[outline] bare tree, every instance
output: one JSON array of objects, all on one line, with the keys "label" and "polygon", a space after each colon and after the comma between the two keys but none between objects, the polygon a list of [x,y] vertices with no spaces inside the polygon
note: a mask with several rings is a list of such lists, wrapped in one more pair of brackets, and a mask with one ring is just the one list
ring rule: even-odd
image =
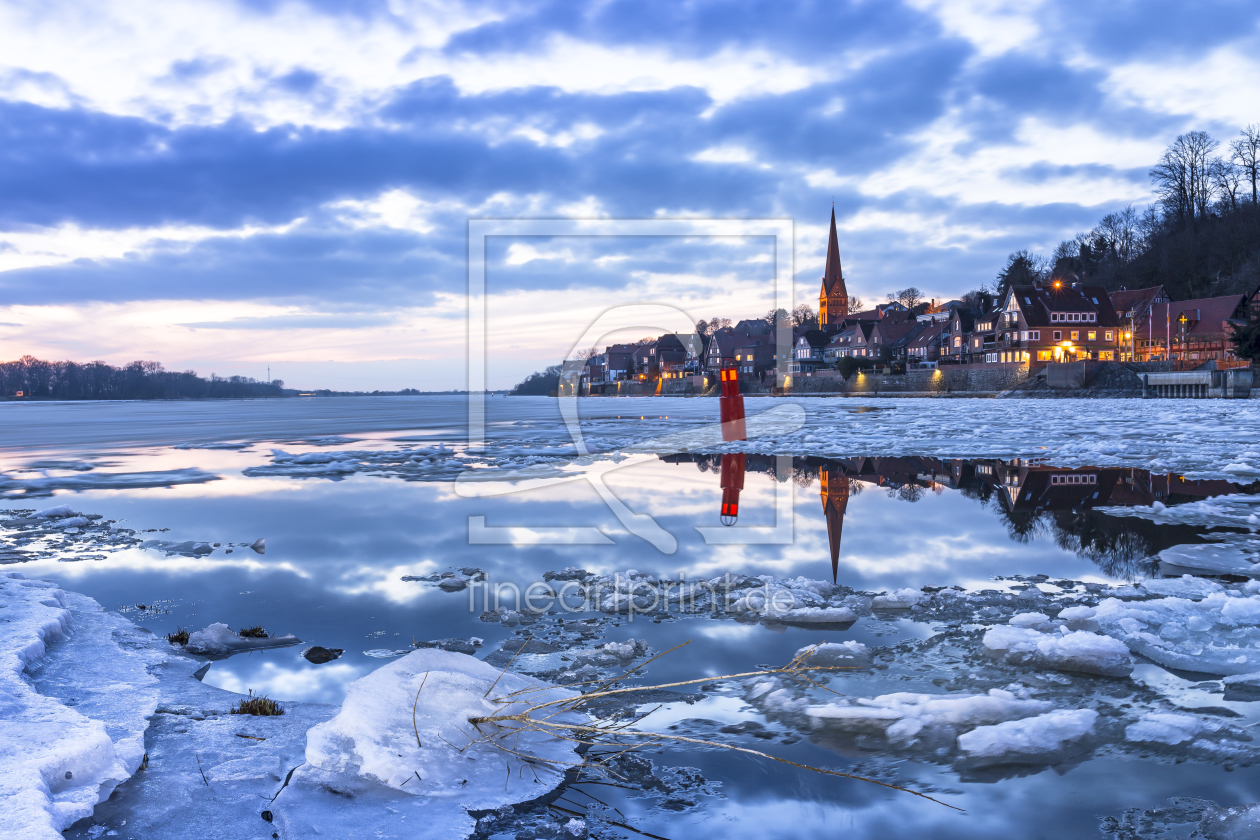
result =
[{"label": "bare tree", "polygon": [[1213,162],[1212,174],[1215,188],[1222,197],[1222,203],[1227,204],[1231,211],[1238,210],[1238,199],[1244,185],[1244,170],[1232,161],[1216,158]]},{"label": "bare tree", "polygon": [[808,304],[799,304],[793,310],[791,315],[794,326],[801,326],[812,321],[816,321],[816,314]]},{"label": "bare tree", "polygon": [[770,326],[775,327],[780,323],[789,321],[791,317],[787,310],[778,307],[767,312],[763,318]]},{"label": "bare tree", "polygon": [[850,295],[848,298],[848,307],[850,312],[860,312],[865,310],[865,303],[860,296],[854,295]]},{"label": "bare tree", "polygon": [[1251,184],[1252,200],[1254,206],[1257,202],[1257,178],[1260,167],[1260,125],[1253,124],[1247,126],[1240,131],[1241,137],[1230,143],[1231,159],[1243,172]]},{"label": "bare tree", "polygon": [[585,349],[576,351],[573,357],[576,360],[582,360],[589,359],[595,356],[599,355],[599,349],[594,346]]},{"label": "bare tree", "polygon": [[898,301],[907,307],[907,309],[912,309],[923,301],[923,293],[916,287],[909,287],[898,292]]},{"label": "bare tree", "polygon": [[1102,218],[1096,227],[1091,238],[1094,242],[1105,242],[1108,248],[1123,262],[1127,263],[1134,257],[1138,241],[1138,214],[1131,204],[1122,210],[1108,214]]},{"label": "bare tree", "polygon": [[1162,156],[1159,162],[1150,172],[1158,193],[1167,210],[1183,222],[1194,222],[1206,217],[1216,190],[1216,185],[1213,177],[1215,152],[1220,144],[1204,131],[1192,131],[1177,137]]}]

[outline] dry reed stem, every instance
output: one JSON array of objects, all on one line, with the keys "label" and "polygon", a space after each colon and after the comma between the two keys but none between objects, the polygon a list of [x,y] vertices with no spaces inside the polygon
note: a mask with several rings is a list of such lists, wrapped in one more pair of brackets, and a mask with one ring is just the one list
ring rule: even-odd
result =
[{"label": "dry reed stem", "polygon": [[[527,756],[498,742],[513,735],[518,743],[522,732],[535,731],[559,739],[594,745],[600,736],[626,736],[648,740],[642,743],[631,744],[612,754],[612,758],[627,752],[652,746],[668,741],[729,750],[755,756],[820,774],[866,782],[907,793],[959,811],[963,809],[911,789],[855,774],[808,765],[745,747],[690,737],[627,728],[653,713],[641,714],[627,723],[608,722],[592,725],[552,720],[562,714],[576,711],[595,699],[682,686],[765,675],[781,675],[800,678],[826,689],[800,672],[846,670],[853,666],[808,666],[806,662],[816,650],[816,646],[803,651],[781,668],[686,680],[650,686],[639,686],[615,689],[608,688],[663,655],[659,654],[617,678],[601,682],[596,690],[570,697],[536,703],[520,713],[470,717],[469,722],[481,736],[475,743],[485,742],[503,751],[555,769],[552,764],[566,764]],[[605,762],[584,761],[570,766],[592,767],[611,774]],[[480,729],[483,724],[493,725],[497,731],[488,735]],[[590,733],[589,740],[583,740],[579,733]],[[548,710],[545,717],[536,717],[541,710]],[[680,644],[665,654],[684,646]],[[498,702],[514,702],[504,698]]]}]

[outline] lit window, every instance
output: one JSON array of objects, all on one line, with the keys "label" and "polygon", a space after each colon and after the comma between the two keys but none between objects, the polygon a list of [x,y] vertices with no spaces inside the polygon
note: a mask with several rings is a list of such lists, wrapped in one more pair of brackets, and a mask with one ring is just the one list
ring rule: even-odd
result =
[{"label": "lit window", "polygon": [[1024,341],[1028,340],[1029,335],[1028,331],[1020,331],[1020,340]]},{"label": "lit window", "polygon": [[1079,341],[1079,331],[1071,331],[1071,341]]},{"label": "lit window", "polygon": [[1089,341],[1097,341],[1097,332],[1092,330],[1087,333],[1087,337]]},{"label": "lit window", "polygon": [[1109,342],[1114,339],[1114,335],[1113,331],[1105,331],[1104,336],[1105,340]]}]

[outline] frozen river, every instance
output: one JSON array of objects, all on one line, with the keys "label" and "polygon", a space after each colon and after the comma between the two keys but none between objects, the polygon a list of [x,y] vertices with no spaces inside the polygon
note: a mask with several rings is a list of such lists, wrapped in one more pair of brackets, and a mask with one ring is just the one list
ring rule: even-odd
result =
[{"label": "frozen river", "polygon": [[[1252,620],[1230,604],[1260,604],[1251,568],[1260,558],[1260,401],[1065,401],[864,399],[748,400],[750,441],[724,445],[715,431],[716,400],[612,399],[582,401],[577,435],[550,399],[488,398],[483,432],[470,441],[466,397],[159,403],[0,404],[0,560],[9,570],[83,594],[159,635],[219,623],[299,636],[304,645],[215,661],[203,684],[295,704],[342,704],[349,685],[425,642],[459,640],[500,668],[527,637],[535,639],[511,668],[548,679],[599,676],[689,641],[636,676],[652,685],[779,666],[812,643],[852,643],[862,666],[807,684],[712,683],[694,694],[654,695],[645,727],[757,749],[803,764],[842,770],[930,794],[960,811],[904,793],[712,748],[652,747],[624,784],[583,777],[547,809],[480,821],[480,837],[540,836],[578,814],[600,836],[784,838],[839,833],[864,838],[1184,837],[1217,810],[1256,802],[1256,702],[1226,680],[1260,670],[1260,605]],[[744,594],[741,609],[675,610],[666,599],[633,611],[599,603],[531,615],[509,593],[636,582],[642,593],[722,576]],[[66,835],[174,836],[180,808],[157,820],[159,805],[138,774]],[[1075,632],[1119,646],[1124,673],[1100,673],[1061,651]],[[759,575],[816,611],[776,615],[747,596]],[[931,700],[980,697],[1007,710],[993,720],[929,711]],[[1047,744],[993,757],[970,732]],[[585,655],[596,646],[633,641],[623,662]],[[721,524],[723,492],[738,488],[738,520]],[[310,644],[345,653],[318,665],[300,654]],[[155,773],[163,729],[156,723],[144,737]],[[63,505],[70,509],[36,522],[31,514]]]}]

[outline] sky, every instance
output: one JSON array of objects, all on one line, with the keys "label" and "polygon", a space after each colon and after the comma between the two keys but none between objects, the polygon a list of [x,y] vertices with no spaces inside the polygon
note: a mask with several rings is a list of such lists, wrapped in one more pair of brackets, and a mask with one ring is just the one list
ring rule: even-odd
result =
[{"label": "sky", "polygon": [[[172,369],[278,378],[297,388],[455,390],[466,386],[469,219],[788,219],[793,223],[795,299],[816,305],[829,216],[834,201],[847,288],[870,304],[907,285],[946,300],[991,280],[1014,249],[1049,251],[1108,212],[1152,200],[1148,169],[1179,132],[1202,129],[1225,141],[1260,118],[1260,7],[1252,2],[1000,2],[996,0],[817,2],[445,2],[441,0],[96,0],[0,0],[0,359],[157,360]],[[494,237],[486,242],[487,383],[501,388],[564,356],[604,309],[626,303],[666,303],[694,318],[759,316],[769,310],[777,277],[773,246],[761,237]]]}]

